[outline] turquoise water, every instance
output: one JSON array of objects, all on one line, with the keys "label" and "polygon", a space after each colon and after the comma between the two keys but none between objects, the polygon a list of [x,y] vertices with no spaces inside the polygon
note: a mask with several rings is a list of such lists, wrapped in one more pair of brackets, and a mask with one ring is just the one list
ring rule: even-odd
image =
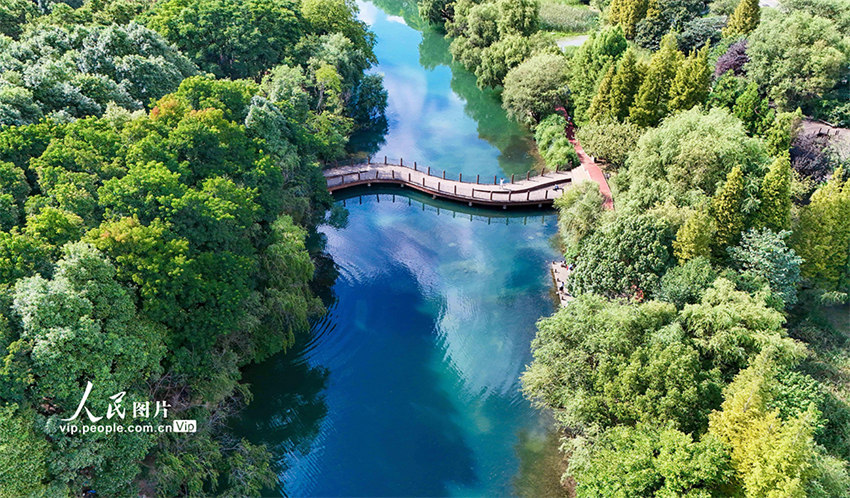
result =
[{"label": "turquoise water", "polygon": [[[553,212],[493,212],[470,210],[399,190],[362,190],[337,201],[348,211],[336,224],[319,227],[325,253],[334,263],[319,265],[334,283],[326,297],[328,311],[292,350],[246,370],[255,397],[238,422],[241,433],[252,441],[266,443],[278,459],[279,484],[275,492],[292,496],[468,496],[541,495],[539,483],[548,477],[534,462],[554,450],[549,421],[533,409],[520,393],[519,376],[529,362],[535,321],[555,309],[547,263],[558,256],[551,244],[557,223]],[[446,43],[439,36],[417,32],[410,5],[382,2],[382,7],[361,3],[362,15],[378,36],[377,54],[390,96],[389,131],[379,153],[466,174],[497,175],[526,172],[536,164],[527,133],[507,121],[493,95],[476,90],[473,76],[446,64]]]}]

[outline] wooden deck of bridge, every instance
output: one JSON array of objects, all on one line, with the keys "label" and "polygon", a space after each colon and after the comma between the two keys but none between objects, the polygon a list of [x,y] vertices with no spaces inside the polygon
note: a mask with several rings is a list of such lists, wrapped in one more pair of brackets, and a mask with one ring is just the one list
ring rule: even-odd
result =
[{"label": "wooden deck of bridge", "polygon": [[411,188],[439,198],[475,205],[506,208],[512,206],[542,207],[549,206],[572,184],[590,179],[583,166],[566,172],[550,172],[533,176],[529,174],[520,176],[483,178],[478,174],[474,177],[459,175],[449,177],[445,170],[435,170],[415,164],[405,165],[403,159],[396,164],[386,161],[378,163],[370,162],[332,167],[323,171],[330,192],[352,187],[376,184],[393,184]]}]

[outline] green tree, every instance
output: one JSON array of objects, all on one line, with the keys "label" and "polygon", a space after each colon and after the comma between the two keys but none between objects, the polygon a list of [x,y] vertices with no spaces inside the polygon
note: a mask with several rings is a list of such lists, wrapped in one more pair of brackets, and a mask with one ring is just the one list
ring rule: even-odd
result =
[{"label": "green tree", "polygon": [[696,257],[667,271],[661,279],[659,291],[656,295],[657,299],[675,304],[679,310],[687,304],[694,304],[700,301],[705,290],[710,287],[716,277],[716,273],[707,257]]},{"label": "green tree", "polygon": [[761,228],[768,228],[774,231],[784,230],[790,228],[791,214],[791,172],[790,159],[787,153],[781,155],[774,160],[760,185],[759,194],[760,203],[756,216],[755,226]]},{"label": "green tree", "polygon": [[37,15],[36,5],[30,1],[24,0],[10,0],[0,5],[0,33],[16,40],[20,36],[22,29],[26,24],[29,19]]},{"label": "green tree", "polygon": [[732,472],[730,457],[721,441],[710,435],[704,435],[700,441],[694,441],[691,435],[670,428],[660,429],[652,425],[642,425],[635,427],[614,427],[606,431],[591,444],[578,445],[572,453],[567,474],[576,479],[576,496],[659,496],[697,496],[712,497],[726,496],[730,489],[729,483]]},{"label": "green tree", "polygon": [[747,52],[750,60],[745,66],[749,78],[758,84],[761,90],[783,111],[792,111],[800,105],[805,113],[847,74],[847,61],[850,56],[850,42],[831,20],[814,16],[803,11],[793,11],[786,15],[772,16],[763,22],[750,34]]},{"label": "green tree", "polygon": [[631,123],[608,120],[600,122],[589,122],[577,130],[577,137],[581,143],[584,150],[598,161],[603,161],[612,167],[619,168],[624,166],[630,153],[634,150],[639,139],[643,133],[643,129]]},{"label": "green tree", "polygon": [[695,109],[681,112],[668,118],[657,128],[648,130],[640,139],[629,157],[625,171],[621,171],[617,182],[621,189],[619,205],[640,212],[671,197],[679,205],[695,206],[704,202],[707,196],[712,196],[733,165],[740,164],[746,172],[759,172],[767,158],[763,143],[759,140],[748,136],[741,122],[723,108],[712,108],[706,111]]},{"label": "green tree", "polygon": [[627,41],[620,27],[606,27],[598,32],[592,33],[570,60],[569,67],[570,100],[572,104],[576,122],[582,125],[588,118],[587,111],[602,78],[610,65],[614,64],[627,49]]},{"label": "green tree", "polygon": [[711,254],[711,245],[714,239],[716,228],[713,219],[705,209],[700,208],[692,212],[683,225],[678,229],[675,239],[672,244],[675,254],[680,264],[699,257],[709,257]]},{"label": "green tree", "polygon": [[[301,14],[295,3],[288,0],[168,0],[157,4],[144,18],[147,26],[159,33],[197,63],[203,69],[217,75],[238,78],[257,76],[261,71],[284,61],[286,57],[294,55],[295,45],[304,30]],[[321,12],[332,20],[337,11],[328,10]]]},{"label": "green tree", "polygon": [[726,26],[723,30],[723,35],[728,37],[739,35],[746,35],[753,31],[758,25],[760,21],[760,6],[758,0],[741,0],[729,18]]},{"label": "green tree", "polygon": [[522,36],[527,36],[536,31],[538,24],[538,15],[539,5],[537,0],[497,0],[496,4],[499,12],[499,17],[497,23],[500,35],[502,37],[512,34],[516,34]]},{"label": "green tree", "polygon": [[559,423],[566,427],[580,430],[617,424],[632,425],[641,422],[669,424],[689,431],[706,424],[708,411],[719,403],[719,387],[713,373],[701,367],[698,353],[693,347],[674,338],[663,341],[651,338],[670,326],[676,315],[675,306],[654,301],[642,304],[622,304],[589,293],[578,297],[567,306],[538,324],[538,333],[532,344],[534,360],[522,377],[524,393],[536,403],[552,408]]},{"label": "green tree", "polygon": [[708,63],[708,45],[698,51],[694,50],[679,66],[670,88],[670,100],[669,107],[671,111],[686,110],[705,102],[708,96],[711,80],[711,69]]},{"label": "green tree", "polygon": [[768,99],[761,96],[758,87],[755,83],[750,83],[747,87],[745,91],[738,96],[733,107],[733,112],[745,125],[750,133],[756,135],[762,135],[766,133],[775,120],[775,111],[770,109]]},{"label": "green tree", "polygon": [[842,179],[843,171],[840,167],[833,174],[832,178],[812,195],[810,203],[801,209],[799,223],[794,232],[792,247],[803,258],[802,275],[827,291],[838,291],[846,293],[850,290],[850,208],[850,181]]},{"label": "green tree", "polygon": [[0,489],[5,496],[18,496],[47,494],[48,462],[49,449],[47,441],[36,433],[35,413],[21,408],[15,403],[0,408],[0,462],[4,470],[0,475]]},{"label": "green tree", "polygon": [[420,17],[432,24],[442,26],[446,21],[454,16],[454,2],[450,0],[419,0],[417,4]]},{"label": "green tree", "polygon": [[791,145],[799,130],[802,120],[802,112],[799,108],[794,112],[783,112],[776,115],[774,121],[766,133],[765,140],[769,154],[775,156],[779,156],[789,152]]},{"label": "green tree", "polygon": [[632,40],[636,33],[636,25],[646,17],[651,3],[649,0],[612,0],[608,13],[608,20],[613,24],[621,26],[626,37]]},{"label": "green tree", "polygon": [[651,296],[656,289],[661,275],[674,263],[671,246],[673,235],[668,224],[663,220],[657,219],[649,215],[620,215],[614,222],[606,224],[587,239],[578,255],[576,266],[568,282],[570,292],[574,295],[591,292],[611,297]]},{"label": "green tree", "polygon": [[773,292],[777,294],[783,301],[786,307],[790,307],[797,303],[797,289],[800,279],[800,267],[802,260],[792,249],[788,248],[785,242],[789,235],[790,231],[775,232],[769,229],[757,230],[751,229],[744,234],[740,245],[729,249],[730,256],[737,267],[746,274],[763,279],[769,284]]},{"label": "green tree", "polygon": [[522,63],[532,53],[532,42],[526,37],[519,35],[512,34],[505,36],[482,51],[480,65],[474,69],[479,87],[495,87],[501,85],[508,71]]},{"label": "green tree", "polygon": [[528,59],[521,64],[509,71],[505,78],[502,98],[504,107],[511,118],[526,124],[531,125],[538,123],[542,118],[551,113],[559,106],[566,106],[568,93],[567,82],[567,76],[568,68],[567,61],[563,56],[548,54],[538,54]]},{"label": "green tree", "polygon": [[716,229],[714,240],[714,248],[717,254],[721,255],[726,248],[737,244],[745,227],[746,218],[742,208],[745,198],[745,189],[743,172],[739,166],[734,166],[728,174],[725,183],[712,200],[711,211]]},{"label": "green tree", "polygon": [[815,458],[815,447],[813,439],[814,423],[817,416],[814,406],[797,416],[783,420],[777,410],[769,410],[768,405],[770,400],[769,387],[774,380],[775,368],[769,359],[763,355],[758,358],[753,366],[741,372],[727,388],[722,409],[710,415],[710,432],[731,448],[731,461],[745,493],[749,496],[806,496],[805,488],[808,480],[812,478],[812,464]]},{"label": "green tree", "polygon": [[600,81],[599,86],[595,94],[594,94],[587,112],[588,117],[593,120],[599,120],[610,119],[614,114],[614,110],[612,104],[612,86],[617,70],[616,66],[611,64],[605,74]]},{"label": "green tree", "polygon": [[585,181],[566,191],[554,202],[559,214],[558,219],[559,234],[566,259],[571,261],[578,255],[582,241],[597,229],[603,210],[604,199],[599,191],[599,187],[595,182]]},{"label": "green tree", "polygon": [[656,126],[668,112],[669,108],[670,89],[681,62],[682,54],[678,51],[675,35],[670,34],[665,36],[662,40],[660,49],[653,55],[645,76],[636,95],[634,103],[630,108],[629,119],[640,126]]},{"label": "green tree", "polygon": [[631,49],[626,51],[618,65],[617,71],[612,82],[611,95],[609,101],[610,108],[616,118],[621,121],[625,119],[629,114],[629,108],[633,103],[643,80],[643,68],[637,59],[634,50]]},{"label": "green tree", "polygon": [[559,114],[551,114],[540,122],[535,129],[534,137],[540,153],[548,167],[557,170],[570,170],[578,166],[580,162],[579,158],[573,146],[566,137],[565,131],[567,123],[565,118]]},{"label": "green tree", "polygon": [[372,51],[375,43],[375,37],[368,29],[365,23],[358,19],[359,8],[355,2],[348,0],[302,0],[300,4],[301,12],[305,21],[310,24],[315,33],[324,34],[340,33],[353,43],[357,49],[361,50],[370,62],[377,62]]},{"label": "green tree", "polygon": [[686,305],[680,313],[679,321],[685,334],[700,353],[701,357],[720,373],[726,383],[739,371],[747,367],[760,352],[767,350],[789,360],[800,359],[806,355],[806,346],[787,337],[787,332],[782,326],[785,320],[784,315],[768,302],[771,296],[765,292],[750,293],[736,289],[735,284],[723,277],[714,281],[711,287],[703,291],[700,301],[696,304]]}]

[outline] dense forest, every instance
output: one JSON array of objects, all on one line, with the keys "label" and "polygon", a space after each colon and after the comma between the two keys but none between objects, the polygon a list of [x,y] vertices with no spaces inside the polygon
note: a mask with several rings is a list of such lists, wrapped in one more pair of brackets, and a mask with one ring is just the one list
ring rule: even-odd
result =
[{"label": "dense forest", "polygon": [[[787,0],[763,9],[757,0],[593,0],[589,6],[567,0],[420,0],[419,12],[451,39],[452,56],[476,74],[479,85],[498,88],[508,115],[532,128],[548,166],[569,166],[574,161],[551,144],[569,147],[561,132],[570,119],[584,148],[604,166],[615,195],[615,210],[605,211],[597,184],[579,184],[556,202],[560,212],[559,241],[567,262],[574,264],[567,287],[574,299],[552,316],[539,321],[533,361],[522,378],[526,396],[554,413],[568,463],[563,479],[566,491],[581,496],[850,496],[850,390],[846,381],[850,362],[850,188],[847,131],[850,121],[850,4],[845,0]],[[584,33],[585,42],[559,51],[556,41]]]},{"label": "dense forest", "polygon": [[[233,437],[224,425],[228,416],[252,399],[249,389],[240,382],[240,368],[288,348],[323,306],[311,287],[315,267],[304,239],[330,205],[320,164],[346,155],[350,136],[381,122],[387,99],[380,76],[364,74],[375,61],[373,36],[358,18],[355,4],[341,0],[66,0],[8,0],[0,3],[0,350],[0,496],[160,495],[252,495],[276,481],[267,449]],[[77,425],[112,412],[115,393],[124,392],[123,407],[131,412],[134,400],[167,402],[168,419],[196,419],[198,433],[66,433],[59,428],[75,412],[90,381],[92,389]],[[127,426],[140,421],[111,415],[100,422]]]}]

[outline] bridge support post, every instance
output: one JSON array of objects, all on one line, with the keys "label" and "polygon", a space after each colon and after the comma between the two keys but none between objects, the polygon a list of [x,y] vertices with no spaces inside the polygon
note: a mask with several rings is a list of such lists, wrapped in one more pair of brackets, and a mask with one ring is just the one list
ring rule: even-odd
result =
[{"label": "bridge support post", "polygon": [[403,166],[403,158],[400,158],[400,166]]},{"label": "bridge support post", "polygon": [[441,182],[438,181],[437,189],[438,193],[441,189]]},{"label": "bridge support post", "polygon": [[425,185],[425,177],[422,178],[422,184],[424,188]]},{"label": "bridge support post", "polygon": [[357,180],[360,181],[361,179],[361,174],[359,171],[357,174]]},{"label": "bridge support post", "polygon": [[431,174],[431,169],[429,166],[427,169],[427,175],[430,176]]},{"label": "bridge support post", "polygon": [[367,156],[367,165],[371,164],[371,156]]},{"label": "bridge support post", "polygon": [[387,163],[387,157],[385,154],[384,161],[385,166]]},{"label": "bridge support post", "polygon": [[476,175],[476,184],[480,184],[480,175]]},{"label": "bridge support post", "polygon": [[446,177],[446,172],[444,169],[442,177],[444,180]]},{"label": "bridge support post", "polygon": [[459,182],[462,182],[462,173],[459,173]]},{"label": "bridge support post", "polygon": [[494,185],[498,184],[497,183],[497,175],[494,175]]},{"label": "bridge support post", "polygon": [[527,202],[530,198],[530,191],[531,190],[527,191],[527,195],[526,200]]},{"label": "bridge support post", "polygon": [[408,173],[408,181],[410,184],[411,180],[411,173]]},{"label": "bridge support post", "polygon": [[548,200],[548,198],[549,190],[547,190],[549,189],[545,190],[544,200]]},{"label": "bridge support post", "polygon": [[527,172],[526,176],[526,180],[529,180],[530,176],[530,172],[531,171]]},{"label": "bridge support post", "polygon": [[512,174],[511,177],[511,184],[515,183],[514,182],[514,176],[516,175]]},{"label": "bridge support post", "polygon": [[394,170],[391,170],[392,178],[393,181],[395,178],[395,174]]},{"label": "bridge support post", "polygon": [[493,200],[493,196],[494,192],[492,190],[490,193],[489,200],[493,201],[491,200]]},{"label": "bridge support post", "polygon": [[454,193],[456,196],[457,192],[457,185],[455,185],[454,188]]}]

